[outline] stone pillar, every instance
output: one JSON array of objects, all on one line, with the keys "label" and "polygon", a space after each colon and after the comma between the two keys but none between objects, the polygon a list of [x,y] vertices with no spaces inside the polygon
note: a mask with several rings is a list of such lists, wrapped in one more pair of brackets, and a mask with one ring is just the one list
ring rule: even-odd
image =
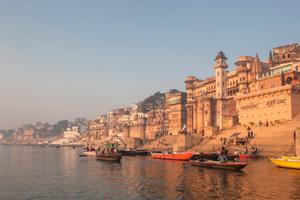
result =
[{"label": "stone pillar", "polygon": [[300,128],[298,128],[300,127],[296,128],[296,139],[295,143],[296,149],[296,156],[300,157]]},{"label": "stone pillar", "polygon": [[193,108],[193,122],[192,133],[194,133],[194,130],[197,130],[197,114],[198,104],[197,106],[198,102],[199,101],[195,101],[193,105],[194,105]]},{"label": "stone pillar", "polygon": [[204,127],[211,126],[212,124],[212,116],[211,109],[212,111],[211,104],[211,99],[207,99],[205,100],[204,115],[205,116],[204,123]]},{"label": "stone pillar", "polygon": [[198,112],[197,110],[198,114],[197,112],[198,115],[197,120],[198,118],[197,123],[197,133],[200,133],[204,126],[204,101],[202,100],[198,102]]}]

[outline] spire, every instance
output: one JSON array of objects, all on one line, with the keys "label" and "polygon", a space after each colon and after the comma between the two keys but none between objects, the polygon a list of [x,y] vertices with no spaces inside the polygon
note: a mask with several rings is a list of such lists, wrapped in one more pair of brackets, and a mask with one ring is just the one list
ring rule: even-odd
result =
[{"label": "spire", "polygon": [[273,56],[271,51],[269,51],[269,53],[268,64],[270,68],[273,66]]},{"label": "spire", "polygon": [[262,68],[260,60],[258,54],[256,54],[253,64],[251,71],[251,73],[256,74],[260,73],[261,71],[262,73]]}]

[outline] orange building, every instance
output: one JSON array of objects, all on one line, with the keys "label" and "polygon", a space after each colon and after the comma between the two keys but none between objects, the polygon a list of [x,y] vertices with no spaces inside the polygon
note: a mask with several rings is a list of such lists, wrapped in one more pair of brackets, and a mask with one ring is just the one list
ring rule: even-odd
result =
[{"label": "orange building", "polygon": [[266,61],[261,61],[258,55],[254,57],[250,56],[240,56],[235,63],[235,69],[228,72],[227,58],[223,52],[219,52],[215,59],[214,71],[215,75],[204,80],[198,79],[193,76],[189,76],[185,82],[187,93],[187,102],[186,106],[187,112],[187,131],[193,133],[201,133],[212,134],[214,131],[229,128],[237,123],[244,124],[262,123],[289,120],[300,112],[300,106],[298,102],[300,102],[299,88],[300,72],[300,47],[297,43],[280,47],[274,48]]},{"label": "orange building", "polygon": [[171,90],[165,94],[166,103],[167,123],[167,131],[169,134],[176,135],[184,130],[186,126],[186,94],[185,92],[181,92],[177,90]]}]

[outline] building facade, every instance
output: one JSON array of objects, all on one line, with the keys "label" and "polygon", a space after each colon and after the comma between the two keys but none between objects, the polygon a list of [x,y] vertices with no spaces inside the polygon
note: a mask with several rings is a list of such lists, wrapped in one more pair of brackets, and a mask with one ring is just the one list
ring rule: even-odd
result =
[{"label": "building facade", "polygon": [[181,92],[177,90],[171,90],[165,94],[166,103],[165,110],[166,108],[167,122],[167,130],[168,134],[176,135],[180,133],[185,130],[186,124],[186,94],[185,92]]},{"label": "building facade", "polygon": [[70,128],[68,128],[66,129],[63,134],[64,134],[64,139],[71,140],[77,139],[80,138],[81,134],[80,135],[80,130],[79,126],[74,126]]},{"label": "building facade", "polygon": [[289,120],[299,113],[300,109],[298,101],[300,102],[299,90],[300,70],[299,72],[300,60],[300,46],[297,44],[293,44],[275,48],[270,52],[269,57],[266,61],[261,61],[258,55],[254,57],[250,56],[240,56],[235,63],[235,69],[228,72],[227,58],[223,52],[219,52],[215,59],[214,72],[214,76],[202,80],[192,76],[187,77],[185,83],[187,94],[187,102],[186,106],[187,114],[187,128],[188,132],[193,133],[212,134],[214,131],[229,128],[238,123],[242,124],[271,123],[278,121]]}]

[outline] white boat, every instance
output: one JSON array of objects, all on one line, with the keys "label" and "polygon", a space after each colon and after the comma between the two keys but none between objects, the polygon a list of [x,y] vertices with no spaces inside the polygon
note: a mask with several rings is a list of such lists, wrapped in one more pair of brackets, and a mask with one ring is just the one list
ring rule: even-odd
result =
[{"label": "white boat", "polygon": [[90,156],[96,156],[96,151],[86,151],[82,153],[83,155]]}]

